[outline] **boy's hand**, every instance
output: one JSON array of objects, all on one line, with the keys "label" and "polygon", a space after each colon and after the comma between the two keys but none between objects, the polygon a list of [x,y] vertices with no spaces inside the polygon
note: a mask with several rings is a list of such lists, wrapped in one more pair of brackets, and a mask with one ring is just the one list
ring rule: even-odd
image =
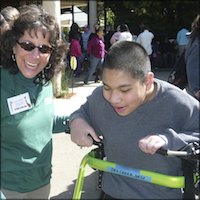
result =
[{"label": "boy's hand", "polygon": [[89,147],[93,145],[93,142],[92,137],[95,141],[100,142],[100,140],[96,134],[94,130],[85,120],[81,118],[76,118],[78,119],[75,119],[71,122],[70,127],[71,140],[75,143],[82,147]]},{"label": "boy's hand", "polygon": [[140,140],[138,146],[139,144],[139,147],[142,151],[146,153],[153,154],[160,148],[166,145],[166,141],[161,137],[157,135],[150,135],[145,137]]}]

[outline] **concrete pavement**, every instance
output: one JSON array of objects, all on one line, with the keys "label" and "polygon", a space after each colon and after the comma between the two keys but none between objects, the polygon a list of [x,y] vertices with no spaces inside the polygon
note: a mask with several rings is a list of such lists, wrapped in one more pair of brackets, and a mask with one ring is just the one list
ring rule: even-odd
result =
[{"label": "concrete pavement", "polygon": [[[52,162],[53,166],[53,171],[51,184],[51,199],[72,199],[75,184],[78,174],[80,163],[82,159],[91,149],[95,147],[88,148],[84,148],[80,149],[76,144],[72,143],[70,139],[70,135],[63,133],[53,135],[53,158]],[[61,115],[66,114],[70,114],[86,101],[87,96],[91,94],[94,89],[102,83],[93,83],[89,85],[82,85],[82,76],[73,80],[75,81],[73,90],[74,94],[71,98],[67,99],[54,99],[55,105],[55,110],[56,114]],[[89,167],[86,167],[82,198],[83,199],[97,199],[100,195],[100,191],[97,186],[97,174],[94,170]],[[166,81],[169,74],[169,70],[155,70],[155,77],[159,78]]]},{"label": "concrete pavement", "polygon": [[[53,159],[52,161],[53,167],[51,195],[50,194],[51,199],[72,199],[75,184],[78,174],[80,163],[82,159],[92,148],[84,148],[80,149],[77,145],[71,142],[69,134],[62,133],[53,135]],[[54,99],[55,105],[55,113],[59,115],[63,115],[65,114],[70,115],[74,110],[78,109],[80,105],[86,101],[86,97],[91,94],[94,89],[102,83],[93,83],[89,85],[83,85],[82,81],[82,77],[78,77],[80,78],[75,78],[74,83],[73,91],[74,95],[68,99]],[[91,168],[87,167],[85,171],[85,177],[84,191],[81,198],[88,199],[98,199],[99,195],[100,195],[100,191],[97,187],[97,179],[95,171]],[[70,87],[71,92],[73,90]]]}]

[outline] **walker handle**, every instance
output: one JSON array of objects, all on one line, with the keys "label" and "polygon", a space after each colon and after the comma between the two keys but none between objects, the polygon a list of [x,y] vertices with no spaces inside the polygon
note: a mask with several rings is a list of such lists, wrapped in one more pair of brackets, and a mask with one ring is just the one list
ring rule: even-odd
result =
[{"label": "walker handle", "polygon": [[91,135],[92,134],[88,133],[88,136],[91,137],[92,141],[93,141],[93,145],[95,145],[99,147],[101,147],[103,145],[102,140],[99,136],[100,142],[98,142],[95,140],[94,139]]},{"label": "walker handle", "polygon": [[173,156],[188,160],[193,161],[199,160],[200,151],[199,147],[200,146],[195,143],[191,143],[187,145],[183,149],[175,151],[173,150],[166,150],[162,148],[158,149],[156,152],[156,153],[167,156]]}]

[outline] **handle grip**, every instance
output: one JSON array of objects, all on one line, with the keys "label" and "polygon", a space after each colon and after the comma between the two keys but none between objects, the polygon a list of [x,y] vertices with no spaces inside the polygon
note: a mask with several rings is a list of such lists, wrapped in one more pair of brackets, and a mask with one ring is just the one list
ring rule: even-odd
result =
[{"label": "handle grip", "polygon": [[101,147],[103,145],[101,137],[100,139],[99,137],[100,141],[101,142],[98,142],[95,140],[93,138],[90,134],[89,132],[88,135],[92,140],[93,141],[93,145],[95,145]]},{"label": "handle grip", "polygon": [[161,148],[157,150],[156,153],[167,156],[173,156],[185,158],[189,158],[187,157],[190,156],[190,153],[186,151],[180,151],[166,150],[162,148]]},{"label": "handle grip", "polygon": [[168,155],[168,151],[162,148],[161,148],[157,150],[156,153],[167,156]]}]

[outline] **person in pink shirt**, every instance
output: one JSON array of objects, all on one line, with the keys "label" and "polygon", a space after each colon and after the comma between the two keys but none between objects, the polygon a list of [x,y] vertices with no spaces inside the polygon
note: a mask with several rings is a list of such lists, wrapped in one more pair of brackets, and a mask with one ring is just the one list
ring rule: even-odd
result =
[{"label": "person in pink shirt", "polygon": [[130,32],[129,28],[127,24],[122,24],[117,27],[117,32],[114,33],[110,40],[110,43],[113,44],[118,41],[125,41],[123,40],[129,41],[133,41],[133,37],[131,33]]},{"label": "person in pink shirt", "polygon": [[75,56],[77,60],[77,67],[75,71],[74,72],[74,76],[76,76],[81,73],[81,67],[82,51],[80,42],[80,38],[79,34],[75,34],[71,40],[70,49],[70,57],[73,56]]},{"label": "person in pink shirt", "polygon": [[[95,26],[95,33],[91,38],[88,43],[87,52],[90,58],[90,67],[88,72],[84,80],[84,84],[88,84],[89,80],[91,79],[93,74],[94,74],[96,70],[96,73],[99,74],[100,74],[101,68],[104,58],[106,52],[105,48],[104,39],[103,37],[104,33],[103,29],[99,26]],[[97,74],[94,82],[98,82],[99,80],[99,78]]]},{"label": "person in pink shirt", "polygon": [[112,36],[110,40],[111,45],[118,41],[121,31],[120,33],[120,25],[118,25],[116,31]]}]

